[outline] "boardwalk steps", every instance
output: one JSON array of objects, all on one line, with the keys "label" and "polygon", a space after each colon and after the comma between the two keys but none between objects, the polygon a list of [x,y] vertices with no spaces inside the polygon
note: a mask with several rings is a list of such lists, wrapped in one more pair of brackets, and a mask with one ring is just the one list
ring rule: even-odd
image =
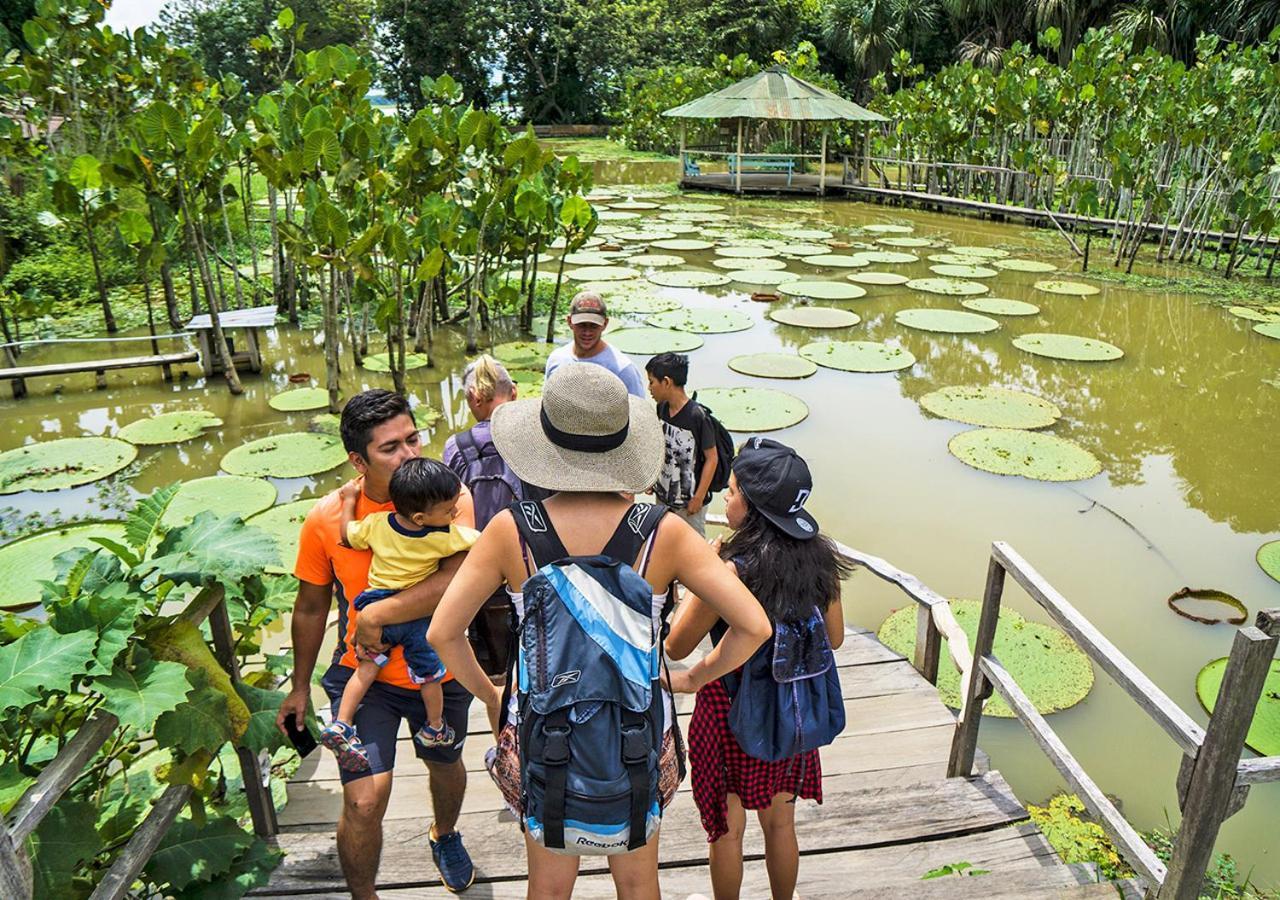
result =
[{"label": "boardwalk steps", "polygon": [[[802,859],[799,893],[801,897],[977,896],[996,897],[1116,897],[1113,885],[1081,884],[1092,879],[1086,871],[1063,865],[1028,818],[1026,811],[998,772],[984,771],[970,778],[945,778],[946,762],[955,728],[954,717],[910,663],[878,643],[869,632],[851,629],[837,657],[849,725],[835,743],[823,751],[824,804],[801,802],[795,811]],[[346,896],[335,853],[334,829],[341,796],[333,757],[319,753],[308,759],[289,785],[290,802],[281,815],[280,846],[288,855],[261,896]],[[468,893],[484,897],[523,897],[527,872],[522,838],[482,766],[483,751],[488,745],[482,711],[474,708],[464,761],[471,775],[460,825],[477,868],[477,885]],[[379,886],[383,898],[434,897],[442,893],[425,841],[430,817],[425,773],[405,735],[401,740],[395,768],[397,779],[385,823]],[[709,891],[706,841],[686,782],[664,818],[660,842],[664,895],[681,898]],[[745,897],[768,896],[760,830],[747,828]],[[614,896],[605,859],[584,857],[575,897]],[[951,877],[945,884],[920,879],[930,869],[963,861],[992,873],[978,878]],[[694,698],[680,697],[676,711],[686,725]]]}]

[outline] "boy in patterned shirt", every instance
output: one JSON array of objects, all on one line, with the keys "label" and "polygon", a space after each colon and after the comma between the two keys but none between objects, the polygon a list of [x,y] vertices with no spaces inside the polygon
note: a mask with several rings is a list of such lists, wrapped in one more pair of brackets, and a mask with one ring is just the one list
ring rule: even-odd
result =
[{"label": "boy in patterned shirt", "polygon": [[665,456],[654,491],[657,500],[669,507],[705,537],[705,506],[718,463],[718,456],[715,429],[708,415],[696,401],[688,396],[685,389],[688,371],[688,356],[668,352],[652,357],[646,365],[649,392],[657,404],[657,412],[662,422],[665,441]]}]

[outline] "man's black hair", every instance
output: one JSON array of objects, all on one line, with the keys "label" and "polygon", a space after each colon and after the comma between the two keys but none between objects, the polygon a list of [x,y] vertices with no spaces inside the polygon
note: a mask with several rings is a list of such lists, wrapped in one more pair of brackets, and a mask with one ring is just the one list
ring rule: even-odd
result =
[{"label": "man's black hair", "polygon": [[455,498],[460,492],[461,482],[458,475],[441,461],[419,457],[406,460],[393,472],[389,485],[389,493],[397,513],[406,517],[426,511],[432,506]]},{"label": "man's black hair", "polygon": [[355,453],[368,460],[367,448],[372,438],[372,431],[378,426],[401,415],[407,415],[413,420],[413,414],[407,400],[403,395],[384,389],[372,389],[357,394],[350,398],[343,408],[340,419],[340,432],[344,447],[350,453]]},{"label": "man's black hair", "polygon": [[657,379],[670,378],[673,384],[680,387],[684,387],[687,379],[689,361],[687,355],[670,352],[664,352],[649,359],[645,367],[647,372]]}]

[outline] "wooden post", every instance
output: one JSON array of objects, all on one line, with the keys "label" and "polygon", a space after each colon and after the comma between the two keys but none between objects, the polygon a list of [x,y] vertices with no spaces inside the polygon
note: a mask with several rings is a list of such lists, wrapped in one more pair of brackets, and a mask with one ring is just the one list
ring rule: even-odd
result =
[{"label": "wooden post", "polygon": [[941,635],[933,618],[932,609],[924,604],[917,604],[916,640],[913,664],[923,677],[932,684],[937,685],[937,680],[941,646]]},{"label": "wooden post", "polygon": [[819,196],[825,196],[826,176],[827,129],[825,125],[822,130],[821,139],[821,145],[819,165]]},{"label": "wooden post", "polygon": [[743,133],[744,119],[740,116],[738,119],[736,161],[735,192],[741,193],[742,156],[743,146]]},{"label": "wooden post", "polygon": [[201,329],[197,331],[197,337],[203,372],[206,377],[211,377],[217,372],[217,361],[212,351],[207,329]]},{"label": "wooden post", "polygon": [[678,185],[684,182],[687,164],[685,159],[686,131],[687,121],[682,118],[680,122],[679,151],[679,160]]},{"label": "wooden post", "polygon": [[[13,345],[7,344],[3,345],[3,358],[6,367],[13,368],[17,368],[18,364]],[[26,395],[27,391],[25,380],[21,378],[16,378],[11,381],[12,392],[14,399],[19,399]]]},{"label": "wooden post", "polygon": [[991,686],[981,667],[982,658],[991,654],[999,613],[1006,572],[994,555],[990,560],[979,625],[975,639],[972,667],[963,706],[956,727],[948,763],[947,777],[969,777],[972,773],[983,703],[990,694]]},{"label": "wooden post", "polygon": [[0,896],[17,900],[29,900],[32,896],[33,891],[31,865],[24,848],[14,842],[5,828],[0,827]]},{"label": "wooden post", "polygon": [[1237,631],[1212,716],[1207,727],[1204,741],[1196,758],[1187,789],[1183,818],[1176,837],[1166,879],[1156,895],[1161,900],[1196,900],[1213,853],[1215,841],[1232,799],[1240,756],[1279,638],[1250,625]]},{"label": "wooden post", "polygon": [[862,167],[863,173],[863,181],[864,185],[870,185],[870,166],[869,162],[870,156],[870,124],[866,124],[863,129],[863,163]]},{"label": "wooden post", "polygon": [[262,365],[257,327],[249,327],[247,330],[246,343],[250,371],[255,374],[262,372]]}]

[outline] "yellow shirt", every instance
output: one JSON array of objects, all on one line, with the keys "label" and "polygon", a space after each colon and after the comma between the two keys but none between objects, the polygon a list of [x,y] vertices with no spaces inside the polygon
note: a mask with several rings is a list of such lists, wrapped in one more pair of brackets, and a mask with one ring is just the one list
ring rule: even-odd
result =
[{"label": "yellow shirt", "polygon": [[418,583],[436,571],[440,560],[470,548],[479,536],[479,532],[467,527],[455,525],[409,530],[404,529],[394,520],[392,512],[377,512],[351,523],[347,530],[347,541],[354,550],[372,549],[373,555],[368,576],[368,588],[402,590]]}]

